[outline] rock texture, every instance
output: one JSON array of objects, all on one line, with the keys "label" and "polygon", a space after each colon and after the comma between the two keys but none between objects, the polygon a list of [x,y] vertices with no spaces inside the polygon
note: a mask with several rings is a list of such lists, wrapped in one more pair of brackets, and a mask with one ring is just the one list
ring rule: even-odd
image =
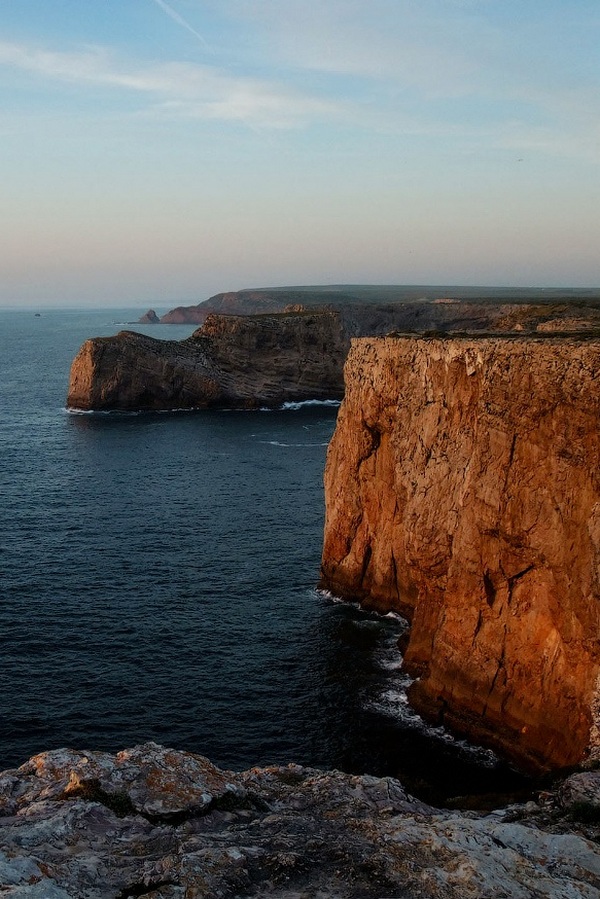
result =
[{"label": "rock texture", "polygon": [[192,409],[215,406],[245,408],[279,405],[287,401],[340,398],[343,391],[343,364],[349,344],[338,314],[325,312],[296,313],[247,317],[212,315],[191,338],[181,341],[164,341],[124,330],[114,337],[91,339],[85,342],[72,364],[67,401],[68,408],[86,410]]},{"label": "rock texture", "polygon": [[516,899],[598,899],[600,895],[600,854],[597,824],[590,823],[599,808],[600,778],[591,771],[582,780],[536,802],[484,815],[437,810],[414,800],[394,779],[323,772],[294,765],[250,770],[239,774],[217,770],[206,758],[149,743],[114,755],[63,749],[41,754],[18,769],[0,774],[0,890],[3,896],[33,899],[124,899],[145,896],[155,899],[208,899],[248,896],[288,899],[378,899],[396,897],[442,899],[488,899],[504,895]]},{"label": "rock texture", "polygon": [[397,609],[412,621],[404,665],[417,679],[409,691],[412,704],[425,715],[497,749],[531,770],[571,766],[598,749],[600,643],[600,338],[548,337],[428,339],[409,337],[355,340],[346,365],[346,393],[325,467],[326,521],[321,584],[339,595],[382,609]]}]

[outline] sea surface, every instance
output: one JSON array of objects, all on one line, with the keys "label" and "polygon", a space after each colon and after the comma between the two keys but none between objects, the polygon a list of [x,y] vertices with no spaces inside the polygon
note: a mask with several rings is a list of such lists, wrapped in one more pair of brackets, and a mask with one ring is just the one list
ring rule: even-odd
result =
[{"label": "sea surface", "polygon": [[[337,406],[307,404],[275,411],[118,414],[74,414],[64,408],[71,362],[85,338],[114,334],[142,310],[0,311],[0,769],[17,766],[37,752],[62,746],[115,751],[148,740],[206,755],[216,764],[233,769],[291,761],[314,766],[397,776],[418,796],[440,803],[461,795],[523,789],[528,783],[488,753],[452,739],[443,730],[428,727],[408,708],[397,640],[405,625],[400,619],[369,614],[317,591],[324,513],[322,476],[327,445],[335,425]],[[125,326],[160,338],[181,339],[193,332],[193,326]]]}]

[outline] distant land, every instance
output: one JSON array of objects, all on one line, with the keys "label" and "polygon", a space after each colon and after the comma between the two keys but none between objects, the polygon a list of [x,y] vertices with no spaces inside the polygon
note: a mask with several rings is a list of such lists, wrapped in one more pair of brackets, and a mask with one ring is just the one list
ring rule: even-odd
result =
[{"label": "distant land", "polygon": [[330,306],[335,307],[352,305],[412,303],[416,302],[431,303],[447,300],[499,303],[547,303],[578,302],[586,305],[600,303],[600,288],[533,288],[445,285],[314,285],[267,288],[251,288],[217,294],[195,305],[175,307],[160,318],[149,315],[154,310],[149,310],[142,318],[144,322],[155,321],[165,324],[203,324],[209,314],[213,312],[224,314],[245,315],[280,312],[291,306]]}]

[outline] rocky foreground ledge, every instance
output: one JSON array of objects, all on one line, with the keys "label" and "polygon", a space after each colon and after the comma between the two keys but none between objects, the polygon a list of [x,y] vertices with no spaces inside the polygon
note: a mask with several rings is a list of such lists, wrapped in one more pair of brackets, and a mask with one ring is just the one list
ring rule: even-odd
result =
[{"label": "rocky foreground ledge", "polygon": [[446,899],[483,899],[507,895],[514,899],[595,899],[600,896],[600,772],[574,774],[556,790],[533,802],[482,815],[435,809],[412,798],[395,779],[320,771],[297,766],[257,768],[237,774],[217,769],[205,758],[148,743],[113,755],[64,749],[40,754],[19,768],[0,774],[0,893],[4,896],[38,899],[122,899],[143,896],[155,899],[210,899],[250,896],[289,899],[383,899],[387,897]]}]

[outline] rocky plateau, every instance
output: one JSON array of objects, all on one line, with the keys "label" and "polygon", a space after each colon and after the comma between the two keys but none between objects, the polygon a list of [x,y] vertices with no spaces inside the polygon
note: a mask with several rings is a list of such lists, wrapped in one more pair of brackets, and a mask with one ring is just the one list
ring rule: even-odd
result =
[{"label": "rocky plateau", "polygon": [[[506,305],[554,305],[583,306],[588,309],[600,306],[600,291],[593,289],[557,289],[418,285],[329,285],[325,286],[300,286],[246,289],[219,293],[195,305],[175,307],[160,318],[162,324],[181,323],[203,324],[210,313],[245,315],[282,312],[291,305],[302,305],[310,308],[332,306],[342,309],[351,306],[409,306],[402,327],[412,329],[409,318],[420,319],[424,314],[423,306],[462,304],[497,306]],[[436,312],[439,319],[453,318],[454,311],[446,309]],[[435,317],[436,311],[424,310],[426,314]]]}]

